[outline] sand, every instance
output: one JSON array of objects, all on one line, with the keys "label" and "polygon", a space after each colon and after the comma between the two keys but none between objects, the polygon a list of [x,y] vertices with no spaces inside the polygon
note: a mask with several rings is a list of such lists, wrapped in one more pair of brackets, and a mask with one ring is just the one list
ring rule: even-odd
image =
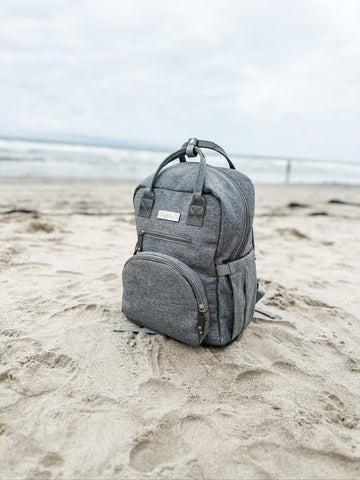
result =
[{"label": "sand", "polygon": [[[131,203],[134,184],[112,181],[79,181],[2,179],[0,186],[0,275],[1,287],[0,338],[0,478],[360,478],[360,296],[359,285],[360,257],[360,187],[338,186],[258,186],[255,228],[258,275],[268,292],[261,306],[283,316],[281,320],[272,320],[257,314],[242,338],[226,348],[191,348],[159,335],[112,333],[114,325],[128,323],[121,312],[121,273],[124,262],[132,253],[136,237]],[[33,212],[15,212],[24,208]]]}]

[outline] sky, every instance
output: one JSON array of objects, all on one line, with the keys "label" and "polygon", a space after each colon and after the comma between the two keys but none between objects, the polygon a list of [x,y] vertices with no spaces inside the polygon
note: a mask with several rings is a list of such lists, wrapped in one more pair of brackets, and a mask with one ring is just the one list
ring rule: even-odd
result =
[{"label": "sky", "polygon": [[360,2],[356,0],[184,0],[180,1],[162,0],[96,0],[1,0],[0,31],[0,135],[48,137],[55,135],[78,135],[110,138],[131,142],[176,148],[191,136],[215,141],[231,152],[339,160],[360,161]]}]

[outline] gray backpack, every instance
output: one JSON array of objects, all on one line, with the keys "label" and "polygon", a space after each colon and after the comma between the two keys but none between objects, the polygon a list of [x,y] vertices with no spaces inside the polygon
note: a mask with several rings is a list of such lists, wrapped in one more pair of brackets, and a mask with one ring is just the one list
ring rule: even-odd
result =
[{"label": "gray backpack", "polygon": [[[137,324],[139,328],[118,327],[115,331],[144,331],[150,333],[160,333],[192,346],[203,345],[223,346],[230,343],[243,332],[252,319],[256,303],[265,293],[257,282],[253,233],[252,228],[254,213],[254,187],[249,178],[236,170],[232,162],[224,150],[215,143],[191,138],[182,148],[166,158],[160,165],[154,174],[145,179],[135,190],[133,197],[138,238],[133,256],[128,259],[123,270],[123,288],[122,309],[127,318]],[[208,166],[201,148],[212,149],[224,156],[230,168]],[[199,157],[199,162],[186,162],[186,157]],[[176,160],[181,160],[177,164],[165,169],[167,165]]]}]

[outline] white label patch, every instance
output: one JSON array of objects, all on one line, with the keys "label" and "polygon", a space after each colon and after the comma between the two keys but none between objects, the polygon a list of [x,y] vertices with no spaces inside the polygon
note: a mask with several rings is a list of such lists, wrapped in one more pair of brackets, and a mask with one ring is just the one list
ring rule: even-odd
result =
[{"label": "white label patch", "polygon": [[158,219],[162,219],[171,221],[178,222],[180,218],[180,213],[170,211],[160,210],[159,211],[157,217]]}]

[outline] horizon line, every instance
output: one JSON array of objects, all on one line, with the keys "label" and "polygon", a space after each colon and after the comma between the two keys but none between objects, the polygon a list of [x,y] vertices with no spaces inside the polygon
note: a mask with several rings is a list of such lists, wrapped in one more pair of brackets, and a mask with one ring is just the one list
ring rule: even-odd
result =
[{"label": "horizon line", "polygon": [[[171,152],[172,149],[161,146],[157,146],[128,141],[114,139],[103,137],[94,137],[78,135],[66,135],[58,134],[60,138],[56,138],[56,134],[52,137],[47,137],[28,136],[24,135],[18,136],[0,133],[0,140],[20,141],[36,143],[55,144],[64,144],[78,146],[90,146],[102,148],[108,148],[145,151],[162,152]],[[323,159],[307,157],[300,157],[288,155],[265,155],[257,154],[235,153],[230,153],[231,156],[245,159],[266,160],[296,161],[303,162],[338,163],[344,164],[359,165],[360,161],[341,160],[329,159]],[[214,155],[217,153],[210,151]]]}]

